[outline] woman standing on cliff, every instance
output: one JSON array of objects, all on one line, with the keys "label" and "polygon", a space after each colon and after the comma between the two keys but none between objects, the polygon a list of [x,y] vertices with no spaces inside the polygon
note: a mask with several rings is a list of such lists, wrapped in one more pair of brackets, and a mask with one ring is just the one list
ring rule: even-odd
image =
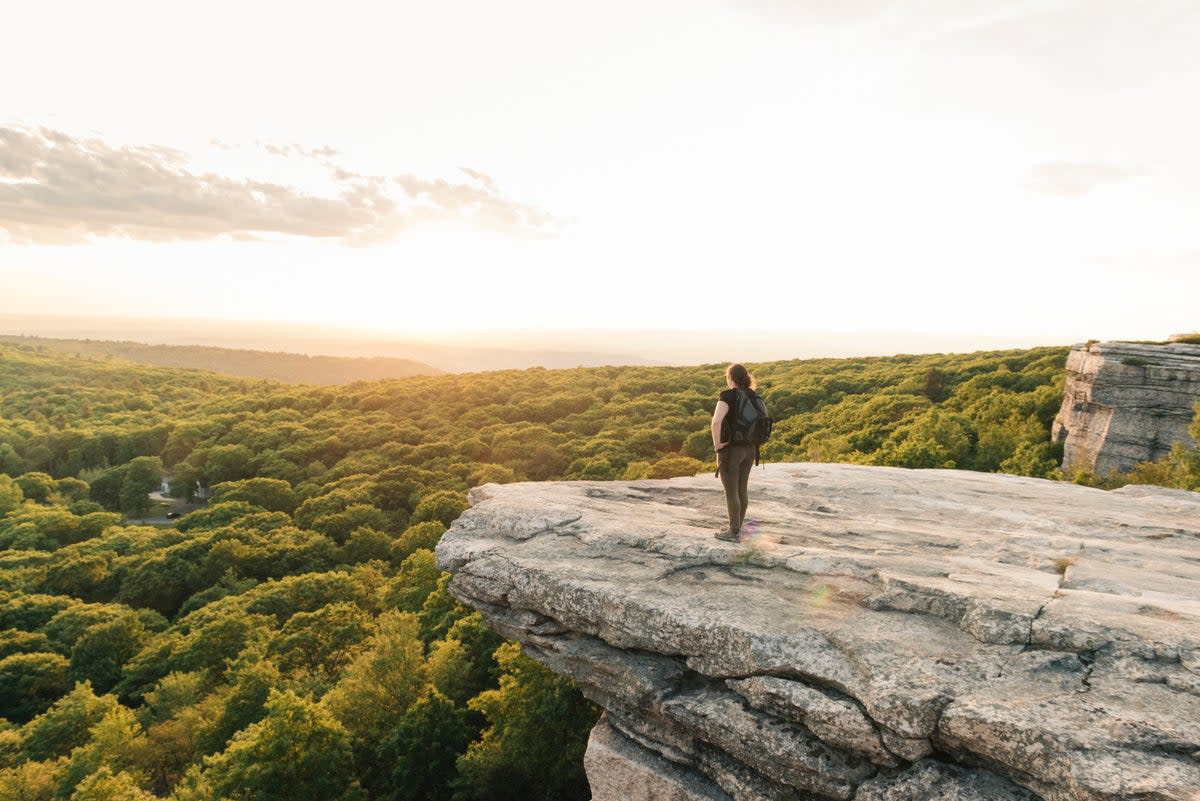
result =
[{"label": "woman standing on cliff", "polygon": [[757,445],[746,442],[735,442],[731,430],[734,411],[751,401],[746,395],[756,397],[756,381],[743,365],[735,363],[729,365],[725,372],[727,389],[720,394],[712,419],[711,427],[713,446],[718,458],[718,474],[724,488],[729,525],[715,535],[717,539],[737,542],[748,504],[747,488],[749,475],[756,459]]}]

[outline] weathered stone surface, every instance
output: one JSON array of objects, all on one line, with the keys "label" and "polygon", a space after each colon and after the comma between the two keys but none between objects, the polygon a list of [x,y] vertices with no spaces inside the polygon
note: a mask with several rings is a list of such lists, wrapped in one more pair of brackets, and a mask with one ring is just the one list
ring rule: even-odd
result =
[{"label": "weathered stone surface", "polygon": [[925,801],[1033,801],[1037,797],[1028,791],[1017,787],[984,771],[970,770],[933,761],[922,761],[899,775],[873,779],[861,785],[855,801],[911,801],[916,798]]},{"label": "weathered stone surface", "polygon": [[605,719],[592,730],[585,758],[585,767],[589,775],[593,801],[632,801],[636,799],[655,799],[659,801],[730,801],[730,797],[712,782],[665,759],[658,754],[638,745],[612,728]]},{"label": "weathered stone surface", "polygon": [[[1104,492],[1067,483],[988,474],[832,465],[770,465],[753,474],[748,535],[740,545],[713,539],[725,509],[719,482],[709,476],[661,481],[485,485],[438,546],[438,564],[454,573],[450,591],[479,610],[494,629],[523,643],[530,655],[578,682],[583,692],[607,710],[606,725],[619,734],[598,731],[589,767],[597,798],[713,798],[918,800],[1200,799],[1200,494],[1140,487]],[[646,784],[660,758],[672,767],[666,785]]]},{"label": "weathered stone surface", "polygon": [[1195,444],[1187,431],[1200,401],[1200,345],[1179,343],[1163,345],[1105,342],[1075,346],[1067,358],[1067,379],[1062,406],[1052,429],[1052,437],[1064,447],[1063,470],[1090,467],[1100,474],[1129,470],[1138,462],[1158,459],[1168,454],[1176,441],[1191,447]]},{"label": "weathered stone surface", "polygon": [[771,676],[757,676],[746,679],[726,681],[729,687],[748,700],[752,707],[773,714],[782,719],[802,724],[818,738],[832,747],[864,755],[872,761],[891,766],[898,764],[896,757],[885,747],[878,729],[856,703],[827,691],[822,691],[797,681]]}]

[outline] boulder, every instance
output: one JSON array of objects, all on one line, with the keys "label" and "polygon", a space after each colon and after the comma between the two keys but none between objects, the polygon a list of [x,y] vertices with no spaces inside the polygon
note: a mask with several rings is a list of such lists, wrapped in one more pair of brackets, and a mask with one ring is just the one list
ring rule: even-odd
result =
[{"label": "boulder", "polygon": [[714,539],[725,513],[721,484],[711,476],[662,480],[488,485],[471,491],[472,504],[436,547],[439,566],[453,574],[450,591],[547,667],[569,677],[606,712],[593,734],[586,763],[596,801],[645,799],[855,799],[859,801],[1200,799],[1200,494],[1133,485],[1111,493],[1063,482],[972,472],[815,464],[772,464],[753,473],[749,516],[738,544]]}]

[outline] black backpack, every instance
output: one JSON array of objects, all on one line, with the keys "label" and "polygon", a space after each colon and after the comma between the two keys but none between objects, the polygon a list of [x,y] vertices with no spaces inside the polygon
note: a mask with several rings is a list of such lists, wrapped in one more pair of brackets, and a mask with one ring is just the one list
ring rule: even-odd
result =
[{"label": "black backpack", "polygon": [[738,389],[735,406],[727,417],[729,424],[727,441],[732,445],[752,444],[757,447],[768,441],[773,427],[773,420],[768,416],[764,401],[755,391],[747,389]]}]

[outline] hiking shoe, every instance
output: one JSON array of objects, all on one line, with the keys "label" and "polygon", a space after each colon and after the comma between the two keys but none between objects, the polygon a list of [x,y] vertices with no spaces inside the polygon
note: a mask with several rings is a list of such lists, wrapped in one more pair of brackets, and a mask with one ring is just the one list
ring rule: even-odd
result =
[{"label": "hiking shoe", "polygon": [[722,530],[715,534],[715,539],[732,542],[739,542],[739,535],[728,530]]}]

